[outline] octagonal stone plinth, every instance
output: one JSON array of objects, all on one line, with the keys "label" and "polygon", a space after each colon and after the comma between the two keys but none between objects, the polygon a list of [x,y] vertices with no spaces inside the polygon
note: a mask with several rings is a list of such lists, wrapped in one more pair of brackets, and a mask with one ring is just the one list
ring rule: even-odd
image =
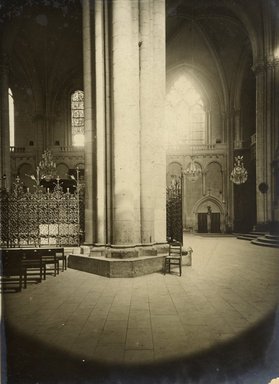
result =
[{"label": "octagonal stone plinth", "polygon": [[139,246],[134,246],[120,247],[116,246],[106,247],[91,247],[89,255],[79,254],[70,254],[68,258],[68,266],[71,268],[99,275],[109,277],[132,277],[139,276],[156,272],[162,272],[164,267],[165,260],[168,250],[168,244],[159,244],[161,245]]}]

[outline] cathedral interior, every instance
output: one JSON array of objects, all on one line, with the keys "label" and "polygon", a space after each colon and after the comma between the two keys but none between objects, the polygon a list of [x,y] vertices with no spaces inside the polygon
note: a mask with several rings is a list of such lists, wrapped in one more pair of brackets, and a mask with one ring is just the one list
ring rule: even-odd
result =
[{"label": "cathedral interior", "polygon": [[[267,383],[279,375],[278,263],[279,223],[279,0],[0,0],[0,111],[1,249],[11,256],[23,249],[62,249],[63,258],[54,265],[54,272],[39,284],[29,284],[20,292],[4,294],[2,302],[2,380],[8,383],[155,383]],[[184,261],[182,276],[162,273],[169,242],[176,240],[183,244]]]}]

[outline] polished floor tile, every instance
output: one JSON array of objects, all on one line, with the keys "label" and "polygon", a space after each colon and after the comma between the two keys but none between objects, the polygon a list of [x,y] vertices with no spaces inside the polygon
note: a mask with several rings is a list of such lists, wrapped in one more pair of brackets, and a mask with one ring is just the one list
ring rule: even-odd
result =
[{"label": "polished floor tile", "polygon": [[50,276],[40,284],[28,285],[27,289],[15,294],[4,294],[3,299],[3,311],[7,345],[6,361],[10,383],[78,384],[97,383],[161,383],[165,384],[182,383],[262,383],[261,377],[279,376],[279,354],[278,317],[277,313],[279,294],[279,257],[277,249],[259,247],[233,237],[186,235],[184,242],[186,248],[190,244],[194,250],[192,266],[184,266],[181,278],[176,273],[164,275],[160,273],[133,278],[107,278],[69,269],[55,277]]}]

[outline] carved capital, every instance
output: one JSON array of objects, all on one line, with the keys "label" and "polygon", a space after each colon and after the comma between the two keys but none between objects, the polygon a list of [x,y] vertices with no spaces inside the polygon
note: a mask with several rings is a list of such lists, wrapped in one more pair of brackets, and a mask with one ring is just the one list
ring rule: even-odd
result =
[{"label": "carved capital", "polygon": [[255,75],[266,72],[269,70],[275,69],[275,67],[279,65],[279,58],[277,57],[270,57],[268,58],[262,59],[253,65],[252,70],[254,71]]},{"label": "carved capital", "polygon": [[266,64],[267,70],[271,70],[275,68],[276,64],[276,59],[274,58],[272,59],[267,61]]},{"label": "carved capital", "polygon": [[265,72],[266,68],[264,59],[263,61],[262,59],[261,61],[259,61],[252,66],[252,70],[253,70],[256,76],[261,73]]}]

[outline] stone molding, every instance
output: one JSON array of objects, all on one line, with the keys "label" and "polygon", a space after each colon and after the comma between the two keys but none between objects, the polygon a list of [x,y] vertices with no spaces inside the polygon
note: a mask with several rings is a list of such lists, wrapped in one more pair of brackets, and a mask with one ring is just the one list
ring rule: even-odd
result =
[{"label": "stone molding", "polygon": [[[162,243],[139,244],[121,245],[117,245],[111,244],[113,245],[103,244],[98,243],[91,245],[86,243],[86,249],[90,248],[89,256],[91,257],[97,254],[101,256],[105,256],[107,258],[115,258],[122,259],[131,258],[135,258],[143,256],[150,256],[157,255],[168,252],[168,242]],[[81,254],[84,254],[81,248]],[[84,246],[80,247],[84,249]]]}]

